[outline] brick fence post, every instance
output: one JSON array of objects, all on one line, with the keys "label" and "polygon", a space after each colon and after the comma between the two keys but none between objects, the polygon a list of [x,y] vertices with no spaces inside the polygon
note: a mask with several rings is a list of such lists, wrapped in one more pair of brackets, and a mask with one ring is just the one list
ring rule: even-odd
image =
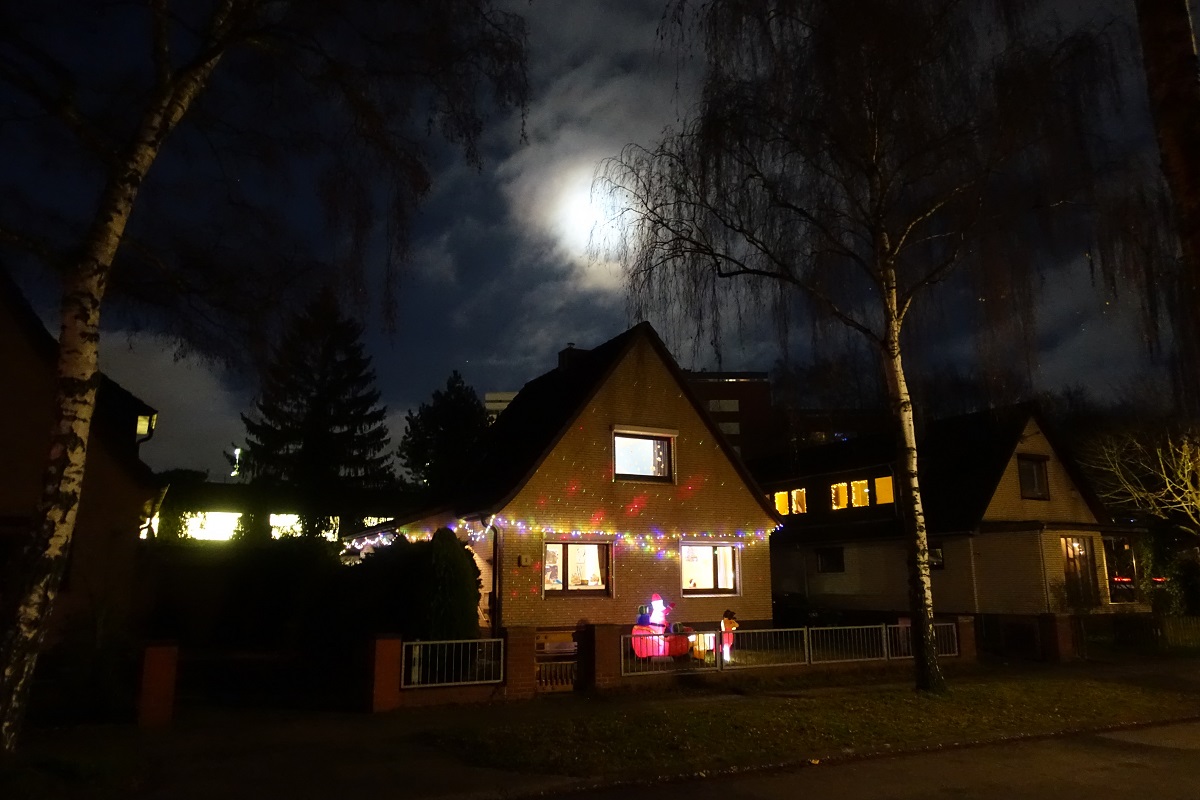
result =
[{"label": "brick fence post", "polygon": [[512,627],[505,629],[505,685],[504,694],[507,699],[530,699],[536,695],[536,629],[529,627]]},{"label": "brick fence post", "polygon": [[593,686],[598,689],[606,689],[618,687],[622,682],[621,664],[621,634],[629,631],[629,626],[611,625],[594,625],[593,654]]},{"label": "brick fence post", "polygon": [[1039,615],[1039,631],[1041,644],[1042,656],[1045,660],[1053,662],[1064,662],[1074,659],[1077,655],[1074,636],[1072,615],[1066,614],[1058,614],[1050,613]]},{"label": "brick fence post", "polygon": [[957,621],[958,649],[960,662],[976,662],[978,654],[975,630],[975,620],[973,616],[958,616]]},{"label": "brick fence post", "polygon": [[144,728],[156,728],[168,725],[173,717],[178,666],[178,646],[174,644],[151,644],[144,648],[140,680],[138,710],[138,725]]},{"label": "brick fence post", "polygon": [[401,707],[401,676],[403,657],[403,644],[401,638],[394,636],[376,636],[372,642],[370,667],[371,671],[371,686],[370,709],[372,713],[391,711]]}]

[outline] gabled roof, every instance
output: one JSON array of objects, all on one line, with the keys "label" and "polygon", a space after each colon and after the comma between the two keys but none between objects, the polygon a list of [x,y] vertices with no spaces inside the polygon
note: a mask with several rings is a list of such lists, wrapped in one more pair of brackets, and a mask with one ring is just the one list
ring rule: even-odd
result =
[{"label": "gabled roof", "polygon": [[[103,439],[114,457],[134,476],[147,486],[158,486],[152,472],[137,455],[136,429],[132,427],[138,416],[153,416],[156,410],[107,376],[100,372],[100,384],[97,391],[96,406],[92,429],[93,435]],[[8,315],[22,332],[27,342],[52,375],[56,367],[58,348],[57,341],[47,330],[6,269],[0,266],[0,312]]]},{"label": "gabled roof", "polygon": [[[944,533],[973,531],[979,528],[989,504],[1030,420],[1036,422],[1099,523],[1107,522],[1108,516],[1068,453],[1057,443],[1051,427],[1033,404],[1027,403],[938,420],[930,423],[919,439],[920,481],[927,522],[931,532]],[[892,436],[871,436],[803,450],[794,461],[791,475],[793,482],[808,478],[892,466],[897,458],[897,443]],[[769,484],[785,488],[788,481],[779,465],[765,465],[764,470],[771,470]]]},{"label": "gabled roof", "polygon": [[692,392],[680,368],[650,324],[643,322],[591,350],[565,350],[565,363],[526,384],[488,430],[482,444],[480,457],[459,494],[438,505],[443,509],[448,505],[461,517],[484,516],[498,511],[511,500],[534,473],[636,343],[645,340],[661,358],[685,396],[709,430],[765,512],[774,517],[774,513],[749,472],[719,432]]}]

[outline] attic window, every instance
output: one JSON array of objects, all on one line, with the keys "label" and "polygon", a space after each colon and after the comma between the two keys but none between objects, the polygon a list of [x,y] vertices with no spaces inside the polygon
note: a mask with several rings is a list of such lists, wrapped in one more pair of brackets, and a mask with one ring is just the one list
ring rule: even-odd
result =
[{"label": "attic window", "polygon": [[1021,497],[1025,499],[1049,500],[1049,493],[1047,475],[1047,457],[1032,455],[1018,455],[1017,459]]},{"label": "attic window", "polygon": [[802,488],[789,491],[781,491],[773,493],[773,501],[775,509],[780,515],[799,514],[806,513],[806,490]]},{"label": "attic window", "polygon": [[615,431],[613,435],[614,469],[614,478],[620,480],[644,480],[669,482],[673,480],[673,456],[674,434],[660,433]]},{"label": "attic window", "polygon": [[154,429],[156,425],[157,414],[151,415],[141,415],[137,417],[136,430],[136,435],[143,436],[150,434]]}]

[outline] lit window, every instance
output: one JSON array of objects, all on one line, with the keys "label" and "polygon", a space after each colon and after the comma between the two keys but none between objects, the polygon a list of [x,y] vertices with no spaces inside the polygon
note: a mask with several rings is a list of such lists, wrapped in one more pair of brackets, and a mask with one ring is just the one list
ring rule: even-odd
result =
[{"label": "lit window", "polygon": [[840,547],[822,547],[815,549],[817,564],[817,571],[820,573],[845,573],[844,548]]},{"label": "lit window", "polygon": [[717,425],[722,433],[728,435],[736,435],[740,434],[740,423],[735,421],[733,422],[721,422]]},{"label": "lit window", "polygon": [[682,545],[682,590],[684,594],[710,594],[719,593],[732,594],[736,592],[736,548],[732,545],[686,545]]},{"label": "lit window", "polygon": [[544,555],[544,588],[546,592],[582,592],[608,593],[609,555],[608,544],[558,543],[546,543]]},{"label": "lit window", "polygon": [[708,401],[708,408],[710,412],[729,413],[734,413],[739,411],[739,400],[735,399],[712,399]]},{"label": "lit window", "polygon": [[138,416],[136,426],[136,434],[142,436],[150,434],[155,429],[157,414],[152,415],[142,415]]},{"label": "lit window", "polygon": [[852,481],[850,485],[851,493],[851,502],[854,507],[864,507],[870,504],[869,482],[865,480]]},{"label": "lit window", "polygon": [[774,507],[779,515],[787,515],[790,513],[789,504],[789,495],[787,491],[774,492],[773,499]]},{"label": "lit window", "polygon": [[1021,496],[1025,499],[1036,499],[1045,500],[1049,499],[1049,494],[1047,478],[1047,457],[1018,455],[1018,468]]},{"label": "lit window", "polygon": [[791,507],[792,514],[801,514],[806,513],[806,490],[802,488],[794,490],[790,493]]},{"label": "lit window", "polygon": [[1105,559],[1109,581],[1110,603],[1137,602],[1137,577],[1136,564],[1130,538],[1125,537],[1107,537],[1103,539]]},{"label": "lit window", "polygon": [[849,485],[843,482],[831,485],[831,502],[833,510],[838,510],[847,508],[849,504]]},{"label": "lit window", "polygon": [[876,504],[889,504],[894,502],[893,487],[893,481],[891,476],[874,478],[875,490]]},{"label": "lit window", "polygon": [[617,433],[613,436],[614,446],[614,476],[619,479],[633,479],[671,481],[673,477],[672,466],[672,437],[635,434]]}]

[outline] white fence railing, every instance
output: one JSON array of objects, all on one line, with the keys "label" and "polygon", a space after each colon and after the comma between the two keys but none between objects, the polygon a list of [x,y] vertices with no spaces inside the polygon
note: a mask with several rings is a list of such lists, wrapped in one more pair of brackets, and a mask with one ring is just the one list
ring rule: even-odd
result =
[{"label": "white fence railing", "polygon": [[[781,629],[739,630],[731,633],[713,632],[696,632],[673,634],[633,634],[621,636],[621,664],[623,676],[851,662],[900,660],[912,657],[911,627],[906,625],[858,626]],[[952,623],[934,623],[935,644],[939,656],[953,657],[959,654],[956,624]]]},{"label": "white fence railing", "polygon": [[504,680],[504,641],[500,639],[478,639],[474,640],[457,640],[405,642],[401,675],[401,688],[422,688],[499,683]]}]

